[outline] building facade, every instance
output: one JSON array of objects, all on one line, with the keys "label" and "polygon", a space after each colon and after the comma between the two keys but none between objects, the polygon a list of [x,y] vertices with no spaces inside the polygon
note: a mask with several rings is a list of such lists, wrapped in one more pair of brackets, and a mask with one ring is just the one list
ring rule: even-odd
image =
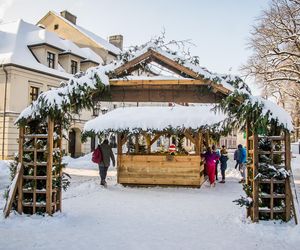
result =
[{"label": "building facade", "polygon": [[[13,157],[14,153],[18,151],[18,128],[13,124],[22,110],[35,101],[40,93],[59,86],[61,82],[66,82],[74,74],[80,71],[86,71],[89,67],[93,67],[104,63],[105,61],[113,59],[114,55],[106,51],[107,55],[102,57],[105,52],[97,53],[93,47],[85,46],[79,46],[72,41],[62,37],[55,33],[35,25],[26,22],[22,20],[6,23],[0,24],[0,38],[1,42],[0,47],[0,159],[8,159]],[[84,123],[92,117],[92,112],[84,111],[79,115],[74,117],[74,121],[69,132],[69,142],[65,141],[64,146],[65,151],[76,157],[91,151],[91,143],[89,142],[82,144],[80,138]],[[116,51],[120,50],[112,44],[110,46]]]}]

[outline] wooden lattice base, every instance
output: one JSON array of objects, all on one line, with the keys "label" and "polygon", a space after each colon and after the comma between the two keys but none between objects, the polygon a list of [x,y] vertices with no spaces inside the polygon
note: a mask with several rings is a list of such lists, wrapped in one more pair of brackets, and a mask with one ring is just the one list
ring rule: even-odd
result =
[{"label": "wooden lattice base", "polygon": [[[285,178],[268,178],[260,177],[261,171],[261,167],[265,164],[272,166],[276,169],[284,169],[289,172],[291,171],[290,133],[283,133],[279,136],[265,136],[251,135],[250,137],[248,131],[247,143],[248,153],[247,178],[247,185],[251,192],[251,197],[253,201],[252,207],[248,209],[248,216],[250,216],[253,221],[280,219],[287,221],[291,219],[292,213],[291,214],[292,206],[292,196],[289,177]],[[263,147],[267,144],[267,149]]]},{"label": "wooden lattice base", "polygon": [[[61,149],[61,129],[59,126],[55,127],[54,122],[49,119],[47,128],[44,128],[44,133],[33,133],[32,128],[28,126],[20,128],[19,145],[19,161],[22,166],[20,173],[20,179],[18,185],[18,213],[34,214],[37,213],[41,214],[46,213],[51,214],[57,211],[61,210],[61,205],[62,195],[61,188],[62,180]],[[58,136],[54,136],[54,129]]]}]

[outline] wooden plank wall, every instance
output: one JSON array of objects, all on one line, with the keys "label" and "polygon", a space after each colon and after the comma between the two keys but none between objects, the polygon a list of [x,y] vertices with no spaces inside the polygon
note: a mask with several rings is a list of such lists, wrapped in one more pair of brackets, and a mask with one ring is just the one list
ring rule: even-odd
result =
[{"label": "wooden plank wall", "polygon": [[120,184],[147,185],[164,185],[187,186],[200,187],[204,180],[203,172],[204,166],[199,164],[201,161],[200,156],[195,155],[191,156],[182,156],[160,155],[119,155],[118,180]]}]

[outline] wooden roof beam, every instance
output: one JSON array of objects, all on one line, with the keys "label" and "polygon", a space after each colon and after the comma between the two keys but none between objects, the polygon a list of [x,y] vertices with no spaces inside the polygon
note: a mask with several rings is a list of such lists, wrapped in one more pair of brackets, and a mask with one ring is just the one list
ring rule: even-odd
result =
[{"label": "wooden roof beam", "polygon": [[140,63],[146,61],[148,61],[147,62],[151,60],[150,58],[152,53],[151,50],[148,50],[147,52],[137,57],[114,70],[114,74],[117,76],[121,76],[127,73],[129,73],[135,70],[140,67]]},{"label": "wooden roof beam", "polygon": [[178,78],[180,79],[157,79],[153,80],[149,79],[137,79],[131,80],[123,79],[114,79],[110,80],[110,85],[113,86],[130,86],[149,85],[197,85],[208,85],[208,83],[207,82],[202,80],[203,79],[182,79]]}]

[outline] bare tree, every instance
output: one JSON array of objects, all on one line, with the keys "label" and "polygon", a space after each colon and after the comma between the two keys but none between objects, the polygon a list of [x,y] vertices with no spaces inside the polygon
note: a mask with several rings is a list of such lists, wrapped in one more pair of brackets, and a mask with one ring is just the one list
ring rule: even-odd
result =
[{"label": "bare tree", "polygon": [[295,117],[299,117],[299,112],[295,112],[296,105],[299,110],[300,94],[300,0],[272,0],[268,9],[262,13],[252,31],[249,45],[253,52],[247,63],[242,68],[246,75],[255,78],[256,82],[263,86],[265,96],[276,98],[278,102],[284,107],[294,111],[296,125],[299,128],[299,120]]}]

